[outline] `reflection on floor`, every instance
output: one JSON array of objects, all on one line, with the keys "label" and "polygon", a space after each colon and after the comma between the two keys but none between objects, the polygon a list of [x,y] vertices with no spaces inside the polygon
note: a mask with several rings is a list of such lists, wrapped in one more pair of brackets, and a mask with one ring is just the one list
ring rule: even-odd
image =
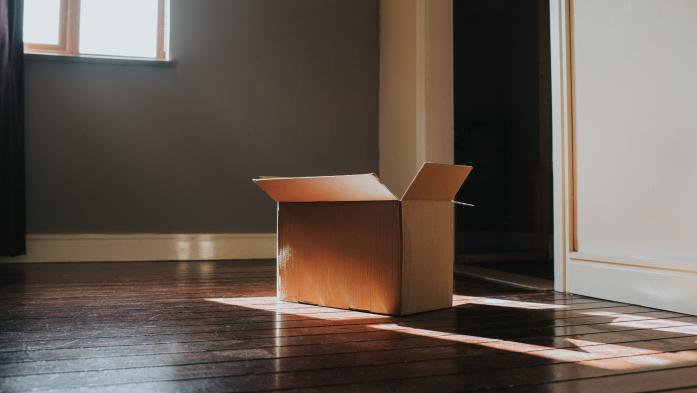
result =
[{"label": "reflection on floor", "polygon": [[552,260],[538,259],[534,260],[497,261],[468,263],[468,265],[483,268],[532,277],[541,279],[552,280],[554,279],[554,265]]},{"label": "reflection on floor", "polygon": [[149,263],[0,265],[0,391],[74,391],[143,392],[196,391],[201,392],[291,390],[338,392],[437,392],[491,389],[496,390],[561,392],[642,391],[697,388],[697,317],[565,294],[530,291],[464,278],[457,279],[454,308],[398,318],[301,304],[278,302],[275,297],[275,269],[271,263],[231,262],[194,262],[190,263]]},{"label": "reflection on floor", "polygon": [[483,280],[499,284],[514,286],[525,289],[544,291],[554,290],[554,280],[535,277],[528,275],[524,275],[501,270],[497,270],[489,268],[480,267],[478,264],[462,264],[456,264],[454,268],[455,273],[464,276],[475,278],[473,279]]}]

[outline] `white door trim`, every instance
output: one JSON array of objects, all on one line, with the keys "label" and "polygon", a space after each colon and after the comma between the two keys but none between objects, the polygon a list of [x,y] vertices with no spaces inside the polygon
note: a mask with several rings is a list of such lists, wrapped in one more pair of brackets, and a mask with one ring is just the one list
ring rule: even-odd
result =
[{"label": "white door trim", "polygon": [[568,291],[567,282],[568,278],[567,263],[568,256],[573,247],[573,159],[573,78],[571,66],[572,49],[569,0],[550,0],[551,99],[552,104],[553,178],[554,243],[554,286],[556,291]]},{"label": "white door trim", "polygon": [[[394,190],[404,189],[423,159],[440,162],[452,162],[452,16],[452,0],[428,0],[381,0],[380,149],[380,176]],[[571,247],[572,192],[571,169],[571,129],[573,117],[571,87],[569,9],[568,0],[550,0],[551,93],[552,111],[554,243],[554,286],[557,291],[567,291],[567,260]],[[424,127],[424,116],[429,115],[433,119],[440,119],[444,124],[429,124]],[[425,86],[426,80],[432,84]]]}]

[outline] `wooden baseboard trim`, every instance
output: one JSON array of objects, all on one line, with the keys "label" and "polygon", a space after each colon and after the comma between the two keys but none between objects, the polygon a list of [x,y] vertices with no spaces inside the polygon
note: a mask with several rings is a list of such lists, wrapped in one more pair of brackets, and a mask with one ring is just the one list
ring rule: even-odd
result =
[{"label": "wooden baseboard trim", "polygon": [[119,235],[97,234],[55,235],[28,235],[27,240],[27,255],[15,257],[0,257],[0,263],[55,262],[167,261],[192,260],[267,259],[276,258],[276,237],[274,233],[234,234],[137,234]]},{"label": "wooden baseboard trim", "polygon": [[462,264],[455,264],[454,269],[455,273],[465,275],[483,280],[522,288],[526,289],[548,291],[554,289],[553,281],[549,280],[490,269]]},{"label": "wooden baseboard trim", "polygon": [[503,262],[526,261],[547,259],[547,256],[535,253],[530,253],[518,252],[516,253],[495,253],[473,254],[460,254],[456,256],[456,263],[461,264],[472,263],[495,262]]}]

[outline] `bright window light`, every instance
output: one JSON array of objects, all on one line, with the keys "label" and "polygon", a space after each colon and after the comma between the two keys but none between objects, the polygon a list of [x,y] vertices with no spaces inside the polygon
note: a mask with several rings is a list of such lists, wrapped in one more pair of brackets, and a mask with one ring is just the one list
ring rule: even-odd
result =
[{"label": "bright window light", "polygon": [[79,52],[86,54],[136,57],[157,57],[158,29],[158,0],[120,0],[116,1],[94,0],[82,0],[80,15],[80,33]]},{"label": "bright window light", "polygon": [[45,45],[58,45],[60,41],[60,26],[61,0],[25,0],[24,5],[24,42]]},{"label": "bright window light", "polygon": [[108,57],[150,59],[168,61],[169,31],[169,0],[25,0],[24,27],[24,45],[25,53],[45,53],[65,56]]}]

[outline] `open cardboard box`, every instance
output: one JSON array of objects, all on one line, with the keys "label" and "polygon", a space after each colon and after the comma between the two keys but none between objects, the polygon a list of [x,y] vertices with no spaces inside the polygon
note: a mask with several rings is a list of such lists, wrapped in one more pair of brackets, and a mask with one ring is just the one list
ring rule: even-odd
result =
[{"label": "open cardboard box", "polygon": [[452,307],[454,249],[453,238],[453,198],[473,168],[468,166],[425,163],[400,200],[373,174],[315,177],[254,179],[255,183],[278,203],[278,232],[277,237],[278,295],[281,300],[394,315],[402,315]]}]

